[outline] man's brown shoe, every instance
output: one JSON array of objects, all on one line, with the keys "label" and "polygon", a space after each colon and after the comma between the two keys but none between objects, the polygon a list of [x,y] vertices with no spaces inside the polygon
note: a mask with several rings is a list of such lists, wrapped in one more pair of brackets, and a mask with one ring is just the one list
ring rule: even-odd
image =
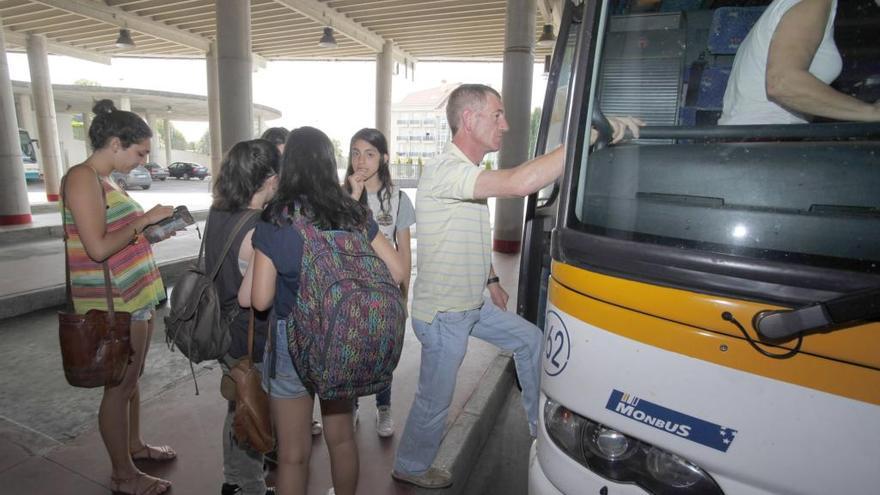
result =
[{"label": "man's brown shoe", "polygon": [[425,473],[418,475],[414,475],[402,473],[392,470],[391,475],[395,480],[411,484],[428,489],[436,489],[449,487],[453,484],[452,477],[448,470],[431,467]]}]

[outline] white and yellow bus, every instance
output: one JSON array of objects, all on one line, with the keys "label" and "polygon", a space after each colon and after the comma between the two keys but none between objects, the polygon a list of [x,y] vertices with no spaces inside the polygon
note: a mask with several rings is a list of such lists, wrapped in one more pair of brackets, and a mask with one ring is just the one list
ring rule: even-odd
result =
[{"label": "white and yellow bus", "polygon": [[[537,153],[567,143],[566,171],[559,183],[528,199],[517,311],[545,329],[539,432],[530,457],[529,494],[621,494],[876,494],[880,492],[880,132],[879,124],[822,123],[781,126],[716,126],[720,102],[736,43],[749,29],[738,22],[759,15],[760,2],[567,1],[550,72]],[[839,86],[851,94],[866,90],[871,74],[845,76],[859,55],[876,61],[880,11],[872,1],[839,2],[837,38],[846,64]],[[641,116],[647,123],[637,141],[589,146],[590,125],[604,129],[604,114]],[[692,10],[670,9],[672,3]]]}]

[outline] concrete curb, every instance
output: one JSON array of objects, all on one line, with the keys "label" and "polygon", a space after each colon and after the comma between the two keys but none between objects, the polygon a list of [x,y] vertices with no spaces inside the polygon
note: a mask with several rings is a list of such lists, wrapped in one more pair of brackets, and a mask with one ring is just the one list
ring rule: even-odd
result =
[{"label": "concrete curb", "polygon": [[464,409],[446,433],[432,466],[450,471],[453,478],[453,486],[442,490],[416,488],[413,493],[425,495],[460,495],[467,486],[467,481],[489,435],[495,425],[495,421],[515,381],[515,371],[511,354],[501,352],[489,366],[477,386],[473,394],[465,404]]},{"label": "concrete curb", "polygon": [[[11,295],[0,298],[0,319],[5,319],[49,308],[60,307],[66,304],[66,290],[64,284]],[[158,265],[165,287],[173,286],[176,280],[191,263],[195,260],[196,256],[167,261]]]},{"label": "concrete curb", "polygon": [[[63,238],[63,227],[60,225],[53,225],[33,227],[24,227],[10,230],[0,231],[0,246],[6,246],[29,242],[37,242],[47,240]],[[208,214],[208,210],[201,210],[191,212],[194,218],[197,222],[206,220]]]}]

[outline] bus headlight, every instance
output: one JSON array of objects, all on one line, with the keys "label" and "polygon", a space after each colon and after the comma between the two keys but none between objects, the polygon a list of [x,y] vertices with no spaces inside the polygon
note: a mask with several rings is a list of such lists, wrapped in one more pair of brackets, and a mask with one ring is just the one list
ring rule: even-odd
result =
[{"label": "bus headlight", "polygon": [[696,465],[684,458],[629,436],[579,415],[548,398],[544,410],[545,424],[550,437],[557,446],[578,462],[597,474],[612,481],[636,484],[654,495],[677,495],[688,494],[723,495],[723,491],[708,474]]}]

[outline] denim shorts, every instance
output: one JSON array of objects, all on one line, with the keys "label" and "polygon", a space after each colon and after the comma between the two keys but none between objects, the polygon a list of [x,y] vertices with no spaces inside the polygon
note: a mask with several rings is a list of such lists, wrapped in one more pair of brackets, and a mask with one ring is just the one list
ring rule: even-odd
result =
[{"label": "denim shorts", "polygon": [[[286,324],[286,320],[280,320],[275,323],[275,333],[267,340],[262,367],[262,373],[263,387],[271,397],[282,399],[292,399],[307,396],[309,392],[302,383],[295,369],[289,351],[288,353]],[[277,346],[275,350],[275,378],[270,377],[272,371],[271,367],[272,357],[271,347],[274,343]]]},{"label": "denim shorts", "polygon": [[148,321],[152,318],[153,314],[153,310],[152,306],[148,306],[131,312],[131,321]]}]

